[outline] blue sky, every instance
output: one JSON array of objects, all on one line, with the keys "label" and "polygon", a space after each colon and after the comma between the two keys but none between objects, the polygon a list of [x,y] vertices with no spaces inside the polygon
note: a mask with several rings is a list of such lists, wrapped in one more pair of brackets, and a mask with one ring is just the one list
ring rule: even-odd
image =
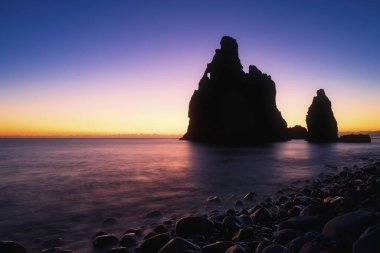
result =
[{"label": "blue sky", "polygon": [[240,58],[246,71],[251,63],[271,75],[277,85],[277,98],[278,106],[289,125],[303,124],[306,112],[317,89],[323,87],[332,101],[335,114],[343,130],[363,130],[380,128],[379,110],[380,78],[380,1],[331,1],[323,0],[293,1],[64,1],[0,1],[0,7],[0,115],[5,122],[0,134],[19,132],[21,134],[48,133],[144,133],[179,134],[185,131],[187,124],[187,105],[207,63],[211,61],[215,49],[219,47],[220,38],[224,35],[230,35],[238,39]]}]

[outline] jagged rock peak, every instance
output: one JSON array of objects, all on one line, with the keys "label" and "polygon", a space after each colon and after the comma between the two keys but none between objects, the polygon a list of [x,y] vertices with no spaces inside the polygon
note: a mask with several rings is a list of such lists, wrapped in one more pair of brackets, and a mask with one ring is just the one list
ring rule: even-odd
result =
[{"label": "jagged rock peak", "polygon": [[223,51],[230,52],[230,53],[238,55],[238,45],[237,40],[229,36],[223,36],[220,42],[221,50]]},{"label": "jagged rock peak", "polygon": [[332,111],[331,102],[322,88],[317,91],[317,96],[314,97],[312,103],[309,108],[307,115],[306,120],[308,131],[308,140],[311,142],[336,142],[338,139],[338,129],[337,122]]},{"label": "jagged rock peak", "polygon": [[221,40],[220,45],[220,49],[216,49],[214,57],[207,67],[200,81],[198,90],[195,90],[190,102],[188,115],[190,119],[187,133],[181,139],[204,142],[221,143],[242,143],[246,144],[262,142],[279,141],[283,141],[288,139],[287,123],[282,117],[276,105],[276,89],[275,84],[268,75],[262,73],[256,66],[252,65],[249,68],[249,73],[244,73],[238,54],[238,42],[233,38],[225,35]]}]

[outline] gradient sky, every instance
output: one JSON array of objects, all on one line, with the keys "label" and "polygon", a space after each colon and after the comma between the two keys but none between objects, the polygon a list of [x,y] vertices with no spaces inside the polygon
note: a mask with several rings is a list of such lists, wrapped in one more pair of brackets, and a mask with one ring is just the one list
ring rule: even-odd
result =
[{"label": "gradient sky", "polygon": [[72,135],[139,134],[180,134],[185,132],[188,124],[187,112],[189,100],[223,35],[231,35],[238,40],[240,58],[245,70],[252,64],[271,76],[277,86],[277,106],[290,127],[296,124],[305,125],[305,115],[317,89],[324,88],[333,105],[333,109],[341,131],[380,130],[380,1],[333,1],[329,0],[271,1],[139,1],[97,0],[26,1],[0,0],[0,136]]}]

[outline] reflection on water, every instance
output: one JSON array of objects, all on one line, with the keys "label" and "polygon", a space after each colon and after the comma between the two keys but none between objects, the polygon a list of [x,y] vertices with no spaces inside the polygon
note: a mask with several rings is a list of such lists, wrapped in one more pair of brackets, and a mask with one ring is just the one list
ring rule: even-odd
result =
[{"label": "reflection on water", "polygon": [[[88,246],[87,239],[101,227],[101,221],[109,217],[115,217],[124,225],[123,229],[141,224],[143,220],[142,215],[152,210],[161,210],[167,218],[176,213],[181,214],[189,212],[210,195],[218,195],[224,198],[234,193],[240,196],[251,190],[261,195],[269,193],[290,182],[311,177],[327,170],[326,165],[343,166],[363,162],[364,157],[379,157],[380,143],[376,138],[372,144],[309,144],[303,141],[293,141],[257,147],[234,148],[210,146],[169,139],[2,139],[0,144],[0,239],[11,239],[25,241],[25,237],[31,238],[51,234],[51,228],[57,229],[65,235],[68,241],[80,242]],[[33,242],[26,241],[25,244],[33,246]],[[82,247],[79,243],[72,246]],[[92,231],[89,236],[85,231]]]}]

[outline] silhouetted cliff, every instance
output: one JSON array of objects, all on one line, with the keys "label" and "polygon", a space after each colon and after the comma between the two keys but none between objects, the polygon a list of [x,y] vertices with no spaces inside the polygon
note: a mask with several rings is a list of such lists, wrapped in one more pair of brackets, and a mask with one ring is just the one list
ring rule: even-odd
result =
[{"label": "silhouetted cliff", "polygon": [[217,143],[254,143],[278,141],[283,141],[288,139],[287,125],[276,105],[276,89],[275,84],[268,75],[263,73],[255,66],[249,66],[249,73],[244,73],[238,54],[238,45],[235,39],[224,35],[220,43],[221,49],[216,49],[212,62],[208,64],[204,74],[199,83],[198,90],[195,90],[189,105],[189,123],[188,130],[182,139],[195,141]]},{"label": "silhouetted cliff", "polygon": [[335,118],[331,107],[331,103],[322,88],[317,91],[317,96],[315,96],[307,114],[306,120],[308,131],[308,141],[313,142],[336,142],[338,139],[338,131],[337,122]]}]

